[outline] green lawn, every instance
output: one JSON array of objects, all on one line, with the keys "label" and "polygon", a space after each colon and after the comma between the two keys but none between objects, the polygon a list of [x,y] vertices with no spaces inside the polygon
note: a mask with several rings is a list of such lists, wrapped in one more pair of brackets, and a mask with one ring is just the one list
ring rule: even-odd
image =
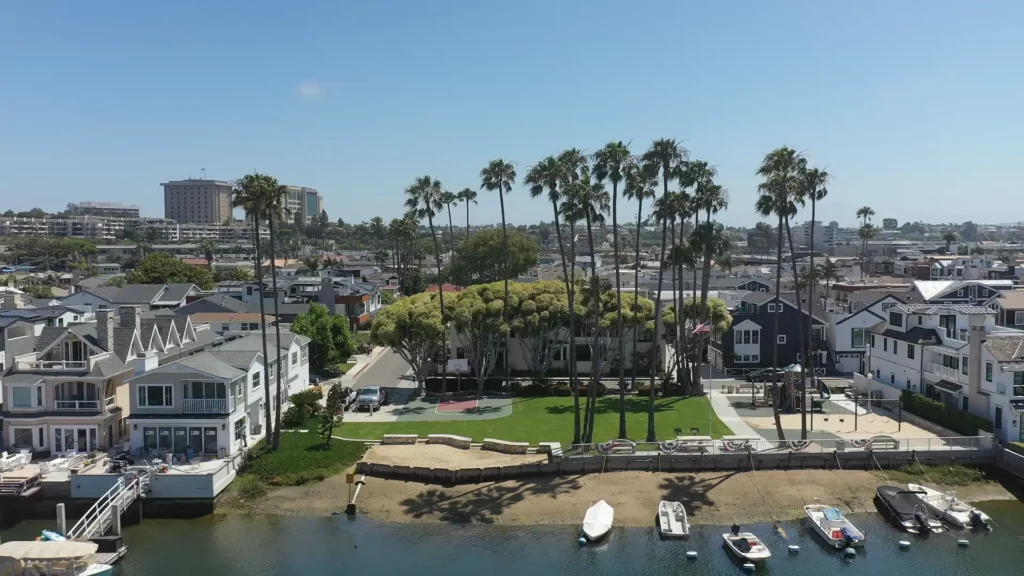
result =
[{"label": "green lawn", "polygon": [[339,473],[361,458],[366,449],[365,444],[332,440],[329,447],[325,446],[323,441],[313,429],[306,433],[288,432],[282,433],[280,445],[276,451],[270,451],[263,440],[252,451],[252,460],[245,471],[243,476],[256,476],[264,483],[275,486],[305,484]]},{"label": "green lawn", "polygon": [[[550,397],[546,398],[513,398],[513,415],[496,419],[468,421],[414,421],[383,423],[345,423],[335,429],[335,436],[362,439],[378,439],[385,433],[415,433],[421,436],[437,433],[447,433],[470,437],[479,442],[486,437],[535,443],[543,441],[557,441],[567,444],[571,443],[573,431],[573,402],[571,397]],[[708,399],[703,397],[685,398],[656,399],[655,432],[660,440],[673,439],[675,428],[680,428],[688,435],[692,427],[700,428],[700,435],[707,435],[710,406]],[[618,435],[619,399],[613,395],[598,399],[598,411],[595,417],[595,440],[602,441],[614,438]],[[626,417],[627,433],[631,439],[641,441],[646,438],[648,406],[648,398],[626,397]],[[712,425],[711,436],[718,437],[731,434],[731,430],[714,415]]]},{"label": "green lawn", "polygon": [[354,362],[346,362],[337,364],[340,370],[342,375],[347,374],[352,368],[355,364]]}]

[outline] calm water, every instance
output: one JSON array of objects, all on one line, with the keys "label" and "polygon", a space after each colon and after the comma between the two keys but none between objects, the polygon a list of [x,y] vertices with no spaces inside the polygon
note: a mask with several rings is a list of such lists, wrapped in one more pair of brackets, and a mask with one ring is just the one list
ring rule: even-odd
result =
[{"label": "calm water", "polygon": [[[617,528],[604,545],[578,548],[576,527],[525,527],[380,524],[363,518],[351,520],[345,517],[255,517],[223,516],[191,521],[145,520],[141,525],[125,529],[125,539],[130,551],[116,571],[121,576],[156,576],[217,574],[224,576],[275,576],[347,573],[401,575],[441,574],[454,576],[557,575],[700,575],[743,574],[721,546],[721,527],[696,527],[689,541],[660,541],[654,528]],[[773,532],[770,525],[745,526],[766,540],[774,555],[757,574],[814,575],[841,573],[846,575],[969,576],[1024,575],[1024,505],[1016,501],[982,504],[1000,526],[992,533],[969,533],[970,548],[956,547],[956,536],[947,534],[918,537],[900,534],[876,514],[854,515],[854,521],[868,533],[869,544],[853,560],[844,560],[798,522],[785,523],[786,538]],[[50,523],[26,522],[0,536],[5,540],[33,536]],[[899,551],[897,541],[905,538],[914,542],[910,550]],[[794,543],[802,546],[799,555],[789,556],[785,546]],[[693,562],[684,557],[688,549],[698,550],[699,558]]]}]

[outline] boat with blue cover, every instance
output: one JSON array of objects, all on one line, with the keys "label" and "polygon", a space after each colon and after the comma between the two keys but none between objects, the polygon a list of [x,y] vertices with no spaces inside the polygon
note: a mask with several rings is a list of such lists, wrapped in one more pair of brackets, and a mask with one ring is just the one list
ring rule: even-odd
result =
[{"label": "boat with blue cover", "polygon": [[866,539],[865,534],[860,530],[837,508],[833,506],[816,504],[804,506],[804,510],[816,532],[831,546],[837,549],[843,549],[864,546]]}]

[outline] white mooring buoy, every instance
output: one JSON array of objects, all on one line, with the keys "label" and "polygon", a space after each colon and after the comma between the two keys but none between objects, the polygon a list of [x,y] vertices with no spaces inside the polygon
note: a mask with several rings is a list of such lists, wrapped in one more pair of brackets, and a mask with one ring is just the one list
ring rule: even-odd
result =
[{"label": "white mooring buoy", "polygon": [[744,570],[748,571],[752,571],[756,568],[754,564],[750,562],[746,562],[742,566]]},{"label": "white mooring buoy", "polygon": [[901,549],[908,549],[911,545],[910,541],[904,540],[900,540],[898,544]]},{"label": "white mooring buoy", "polygon": [[698,557],[698,553],[695,550],[691,550],[686,552],[686,554],[687,558],[691,559],[695,559]]},{"label": "white mooring buoy", "polygon": [[969,546],[969,541],[966,539],[958,539],[957,541],[957,545],[961,547],[965,547]]},{"label": "white mooring buoy", "polygon": [[582,537],[579,537],[577,542],[579,546],[584,546],[588,543],[587,542],[586,538]]},{"label": "white mooring buoy", "polygon": [[788,546],[788,549],[790,553],[794,553],[794,554],[799,552],[800,548],[798,545],[793,544]]}]

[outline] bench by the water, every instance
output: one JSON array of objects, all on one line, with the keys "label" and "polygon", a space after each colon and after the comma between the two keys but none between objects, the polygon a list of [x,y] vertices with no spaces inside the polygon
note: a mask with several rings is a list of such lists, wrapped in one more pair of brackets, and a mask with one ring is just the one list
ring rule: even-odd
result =
[{"label": "bench by the water", "polygon": [[472,441],[472,438],[446,434],[429,434],[427,441],[428,444],[442,444],[461,449],[470,449]]},{"label": "bench by the water", "polygon": [[381,443],[383,445],[412,445],[417,443],[418,439],[418,434],[386,434],[382,436]]}]

